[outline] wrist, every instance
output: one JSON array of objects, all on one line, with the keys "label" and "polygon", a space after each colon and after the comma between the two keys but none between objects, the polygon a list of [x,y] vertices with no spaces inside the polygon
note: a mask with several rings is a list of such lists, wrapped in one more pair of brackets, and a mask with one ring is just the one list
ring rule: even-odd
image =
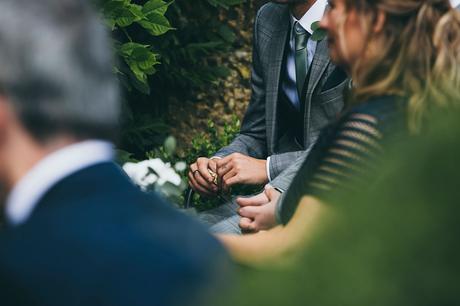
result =
[{"label": "wrist", "polygon": [[272,178],[270,172],[270,166],[271,156],[269,156],[268,158],[267,156],[266,163],[266,167],[265,167],[267,175],[268,181],[269,182],[273,181],[272,180]]},{"label": "wrist", "polygon": [[262,178],[261,176],[262,182],[263,184],[267,184],[270,180],[269,171],[267,165],[268,165],[267,160],[259,160],[260,164],[261,173],[263,173]]}]

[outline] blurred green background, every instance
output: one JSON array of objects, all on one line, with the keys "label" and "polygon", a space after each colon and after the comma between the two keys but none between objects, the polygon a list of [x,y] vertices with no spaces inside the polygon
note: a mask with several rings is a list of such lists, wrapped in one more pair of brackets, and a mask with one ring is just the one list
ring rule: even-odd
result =
[{"label": "blurred green background", "polygon": [[460,140],[458,136],[460,129],[460,114],[455,113],[438,115],[436,123],[429,126],[422,134],[399,143],[391,157],[382,164],[378,181],[375,185],[360,185],[358,194],[337,194],[330,204],[331,210],[323,219],[313,242],[309,244],[292,266],[258,270],[240,267],[240,278],[236,283],[238,292],[229,296],[225,305],[262,305],[379,306],[400,305],[435,306],[460,305],[460,248],[459,244],[460,226]]}]

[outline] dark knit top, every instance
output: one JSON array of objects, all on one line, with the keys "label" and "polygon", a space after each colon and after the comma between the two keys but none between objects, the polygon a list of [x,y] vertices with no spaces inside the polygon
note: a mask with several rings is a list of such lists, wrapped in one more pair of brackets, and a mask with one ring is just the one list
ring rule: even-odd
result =
[{"label": "dark knit top", "polygon": [[303,195],[311,195],[324,200],[335,191],[342,188],[353,188],[357,180],[371,180],[377,174],[372,171],[376,168],[376,164],[386,153],[388,148],[402,136],[407,134],[406,119],[406,104],[402,99],[395,96],[384,96],[373,98],[352,108],[334,123],[324,129],[309,155],[300,169],[286,193],[280,207],[279,216],[283,224],[287,223],[293,215]]}]

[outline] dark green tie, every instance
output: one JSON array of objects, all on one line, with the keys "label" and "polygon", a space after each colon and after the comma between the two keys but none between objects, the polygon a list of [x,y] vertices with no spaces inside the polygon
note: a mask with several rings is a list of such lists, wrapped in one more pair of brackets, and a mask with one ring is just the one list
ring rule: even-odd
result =
[{"label": "dark green tie", "polygon": [[307,43],[310,36],[308,32],[301,26],[299,22],[295,22],[294,26],[295,42],[295,56],[296,78],[296,83],[300,101],[302,101],[303,86],[304,86],[308,70],[308,56]]}]

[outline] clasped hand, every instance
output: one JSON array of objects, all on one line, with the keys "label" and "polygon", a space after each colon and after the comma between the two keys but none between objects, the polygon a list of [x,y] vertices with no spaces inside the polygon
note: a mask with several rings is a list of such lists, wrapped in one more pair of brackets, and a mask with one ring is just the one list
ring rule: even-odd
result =
[{"label": "clasped hand", "polygon": [[231,186],[239,184],[246,184],[251,185],[264,184],[268,182],[268,176],[266,170],[266,160],[257,159],[238,153],[234,153],[221,159],[213,158],[211,159],[202,157],[198,158],[196,162],[191,165],[188,175],[190,186],[196,191],[203,195],[210,196],[214,195],[222,190],[227,191]]},{"label": "clasped hand", "polygon": [[276,226],[275,209],[281,193],[272,187],[267,185],[262,193],[248,198],[242,197],[237,198],[237,202],[240,207],[238,212],[241,217],[239,225],[243,232],[254,233],[270,229]]}]

